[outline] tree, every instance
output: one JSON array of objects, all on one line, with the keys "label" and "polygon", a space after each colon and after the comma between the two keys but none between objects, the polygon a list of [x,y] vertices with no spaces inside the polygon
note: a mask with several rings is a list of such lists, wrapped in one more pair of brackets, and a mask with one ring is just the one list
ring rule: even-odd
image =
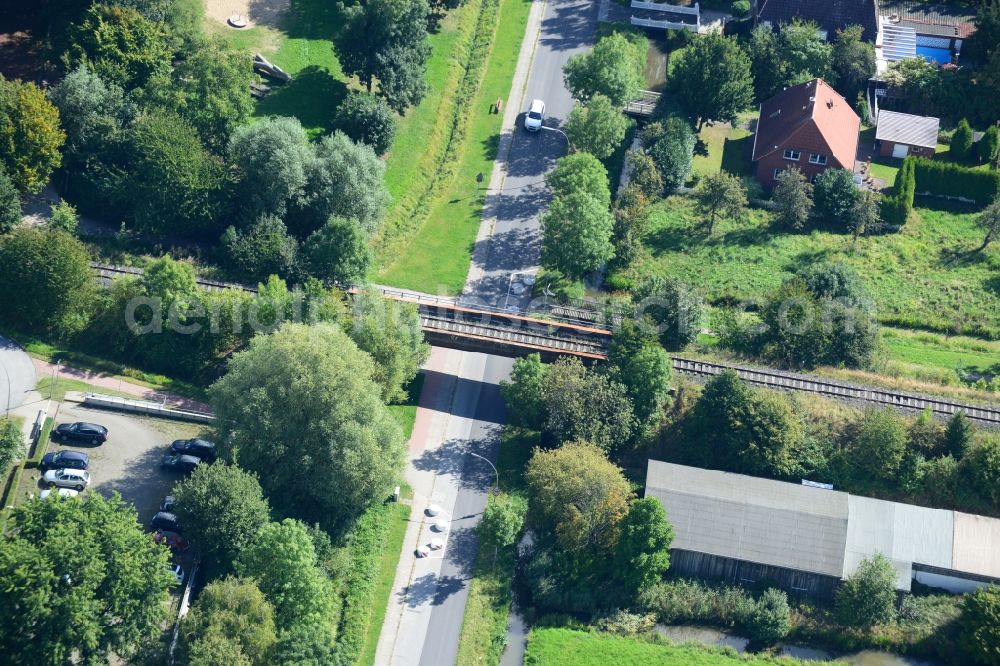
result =
[{"label": "tree", "polygon": [[545,182],[552,191],[555,197],[562,197],[575,193],[586,193],[601,202],[606,206],[610,205],[611,195],[608,183],[608,176],[606,168],[594,155],[586,152],[580,152],[568,155],[557,160],[555,168],[545,176]]},{"label": "tree", "polygon": [[609,361],[614,370],[613,376],[624,385],[628,397],[632,404],[637,421],[649,430],[656,428],[662,419],[662,410],[669,400],[672,361],[655,336],[643,331],[635,322],[625,320],[615,332],[609,355]]},{"label": "tree", "polygon": [[697,199],[700,212],[707,217],[707,233],[711,235],[718,217],[722,216],[729,219],[738,220],[742,218],[748,205],[747,192],[740,178],[725,171],[720,171],[710,175],[703,179],[701,188],[697,191]]},{"label": "tree", "polygon": [[338,658],[336,637],[327,627],[313,623],[296,625],[282,632],[271,653],[272,663],[285,665],[308,666],[324,666],[331,664],[343,663]]},{"label": "tree", "polygon": [[76,233],[79,220],[76,209],[72,204],[65,200],[60,200],[59,202],[51,206],[51,215],[47,225],[54,230],[60,230],[72,236]]},{"label": "tree", "polygon": [[984,436],[981,442],[971,448],[962,459],[961,465],[968,483],[969,489],[984,507],[993,507],[1000,504],[1000,439],[996,436]]},{"label": "tree", "polygon": [[246,546],[256,540],[257,535],[269,519],[269,507],[259,483],[254,475],[234,465],[218,464],[200,465],[190,476],[176,484],[173,493],[175,497],[175,511],[188,537],[199,552],[216,571],[225,571]]},{"label": "tree", "polygon": [[608,99],[612,105],[620,107],[635,99],[644,85],[643,72],[645,54],[640,54],[637,47],[625,35],[616,32],[599,39],[590,52],[572,56],[563,68],[565,85],[575,99],[585,103],[598,93]]},{"label": "tree", "polygon": [[220,246],[230,270],[237,274],[249,279],[260,280],[266,279],[269,275],[277,275],[287,279],[296,275],[298,260],[298,244],[294,237],[290,236],[283,222],[275,215],[262,215],[248,228],[240,232],[229,226],[220,239]]},{"label": "tree", "polygon": [[670,86],[677,100],[688,116],[694,120],[699,132],[706,121],[711,120],[736,124],[739,113],[750,107],[753,101],[753,88],[750,59],[734,38],[728,38],[718,33],[711,33],[703,39],[694,40],[684,51],[671,71]]},{"label": "tree", "polygon": [[952,415],[948,420],[943,437],[942,444],[945,455],[950,455],[956,460],[961,459],[971,447],[975,433],[975,427],[965,414],[965,412],[960,410]]},{"label": "tree", "polygon": [[630,185],[635,185],[646,197],[651,199],[662,195],[664,187],[663,178],[652,157],[645,150],[629,151],[628,162],[631,170]]},{"label": "tree", "polygon": [[7,473],[14,462],[22,457],[25,453],[24,438],[20,428],[11,418],[0,418],[0,478],[6,478]]},{"label": "tree", "polygon": [[597,198],[584,192],[575,192],[568,195],[554,199],[541,220],[543,237],[541,255],[542,264],[545,268],[557,270],[570,279],[579,280],[588,272],[594,271],[614,256],[614,247],[611,242],[614,220],[606,205]]},{"label": "tree", "polygon": [[895,617],[896,585],[897,575],[890,561],[879,552],[872,557],[863,559],[856,570],[841,584],[836,593],[835,602],[836,615],[841,623],[851,626],[869,627],[890,622]]},{"label": "tree", "polygon": [[68,500],[56,496],[47,501],[22,501],[13,511],[6,533],[0,539],[0,646],[6,663],[13,665],[47,663],[106,663],[111,652],[127,660],[142,646],[160,638],[171,574],[167,570],[168,552],[139,527],[136,511],[116,494],[110,500],[95,492],[82,499]]},{"label": "tree", "polygon": [[876,192],[865,189],[856,193],[854,203],[847,223],[852,235],[852,251],[856,248],[858,237],[878,227],[880,219],[880,204],[881,196]]},{"label": "tree", "polygon": [[316,147],[316,158],[311,164],[308,175],[306,215],[299,230],[302,235],[306,235],[324,224],[333,215],[357,220],[363,230],[370,234],[374,233],[379,227],[390,198],[384,182],[385,163],[379,160],[372,147],[354,142],[341,132],[335,132],[322,139]]},{"label": "tree", "polygon": [[330,626],[334,620],[334,591],[332,583],[318,565],[313,542],[307,529],[300,521],[286,519],[279,523],[269,523],[262,528],[254,541],[243,549],[235,566],[241,576],[254,579],[264,596],[274,607],[276,624],[280,630],[303,624],[316,624]]},{"label": "tree", "polygon": [[476,529],[477,534],[485,541],[497,547],[504,548],[510,547],[516,543],[522,529],[528,507],[525,499],[519,495],[503,493],[496,496],[491,496],[488,501],[481,520]]},{"label": "tree", "polygon": [[768,644],[774,643],[786,637],[790,630],[790,611],[785,591],[774,588],[768,588],[762,593],[746,623],[747,629],[753,640]]},{"label": "tree", "polygon": [[781,170],[776,178],[776,185],[772,194],[772,199],[777,206],[776,221],[782,226],[789,229],[800,230],[806,226],[813,208],[813,186],[798,168],[793,167]]},{"label": "tree", "polygon": [[181,620],[178,647],[179,662],[207,666],[223,663],[244,663],[250,666],[263,666],[270,663],[269,653],[276,640],[274,609],[254,581],[229,577],[211,582],[201,591],[187,615]]},{"label": "tree", "polygon": [[677,351],[694,341],[701,330],[704,308],[704,301],[692,288],[676,279],[651,274],[639,282],[633,294],[633,301],[637,309],[637,320],[641,322],[648,317],[655,325],[661,344],[669,351]]},{"label": "tree", "polygon": [[756,391],[750,388],[731,371],[725,371],[707,382],[703,393],[684,421],[684,433],[689,444],[688,453],[694,463],[704,467],[765,476],[787,477],[793,475],[798,468],[798,455],[804,436],[801,418],[792,409],[787,399],[777,394]]},{"label": "tree", "polygon": [[551,451],[536,449],[526,468],[525,475],[529,498],[528,521],[542,533],[542,538],[554,540],[559,547],[572,551],[610,551],[618,543],[620,522],[627,513],[632,494],[631,489],[621,470],[610,462],[598,447],[586,443],[570,443]]},{"label": "tree", "polygon": [[[372,379],[372,362],[341,330],[329,324],[286,324],[270,335],[259,335],[229,361],[227,374],[209,389],[220,430],[221,451],[245,469],[257,473],[271,504],[285,515],[293,515],[331,527],[340,527],[372,502],[383,500],[394,486],[404,463],[404,440],[398,425],[381,401],[381,389]],[[303,469],[323,469],[306,484],[302,483]]]},{"label": "tree", "polygon": [[646,497],[632,502],[628,512],[619,524],[620,535],[615,551],[615,572],[621,583],[633,598],[642,590],[660,581],[670,564],[670,547],[675,535],[660,501],[653,497]]},{"label": "tree", "polygon": [[308,170],[313,159],[313,151],[298,120],[290,117],[267,117],[255,123],[236,128],[229,142],[228,159],[237,171],[237,206],[245,223],[250,223],[264,215],[271,215],[283,219],[290,204],[297,202],[305,196]]},{"label": "tree", "polygon": [[507,411],[507,418],[510,423],[538,430],[542,428],[545,418],[542,388],[546,367],[542,362],[539,354],[533,353],[514,361],[509,381],[505,380],[500,382],[500,389]]},{"label": "tree", "polygon": [[[649,214],[647,197],[636,183],[635,178],[621,190],[614,206],[613,213],[615,222],[612,239],[615,250],[614,267],[629,267],[643,251],[642,241],[648,229]],[[657,180],[659,191],[662,191],[662,179],[649,157],[643,154]],[[654,181],[647,181],[650,185]]]},{"label": "tree", "polygon": [[22,211],[18,192],[13,183],[2,166],[0,166],[0,234],[5,234],[9,232],[22,221]]},{"label": "tree", "polygon": [[777,32],[769,25],[761,23],[754,27],[750,34],[748,50],[751,61],[751,70],[755,95],[758,101],[766,100],[781,91],[785,85],[787,68],[787,64],[779,57],[779,44]]},{"label": "tree", "polygon": [[950,146],[950,154],[954,160],[959,162],[967,160],[970,156],[972,152],[974,138],[972,129],[966,119],[962,118],[959,122],[953,135]]},{"label": "tree", "polygon": [[664,183],[664,188],[669,194],[685,183],[690,173],[693,160],[693,153],[696,142],[696,137],[687,121],[677,117],[669,117],[663,125],[663,135],[647,149],[659,170]]},{"label": "tree", "polygon": [[66,137],[60,126],[59,111],[46,97],[44,92],[32,83],[7,80],[0,74],[0,166],[7,174],[18,190],[36,193],[47,183],[50,175],[61,163],[60,149]]},{"label": "tree", "polygon": [[800,271],[797,276],[803,280],[808,291],[817,298],[839,301],[850,306],[865,309],[874,308],[874,300],[865,282],[853,267],[841,261],[825,261],[811,264]]},{"label": "tree", "polygon": [[0,238],[0,284],[5,285],[4,303],[0,313],[7,323],[21,330],[36,331],[47,331],[59,334],[68,334],[82,329],[90,316],[95,290],[94,275],[90,267],[90,255],[86,248],[76,239],[63,232],[32,228],[20,228]]},{"label": "tree", "polygon": [[1000,587],[992,585],[977,590],[965,596],[962,605],[962,611],[958,621],[958,644],[964,656],[976,664],[987,666],[995,665],[1000,657]]},{"label": "tree", "polygon": [[155,75],[167,72],[171,65],[171,52],[165,40],[161,25],[148,19],[133,9],[94,2],[70,32],[70,44],[67,52],[63,54],[63,62],[70,69],[82,63],[88,63],[105,81],[112,82],[127,90],[143,87]]},{"label": "tree", "polygon": [[983,243],[974,251],[979,252],[984,251],[990,244],[1000,236],[1000,193],[994,199],[982,212],[976,219],[976,223],[985,233]]},{"label": "tree", "polygon": [[206,150],[194,128],[178,116],[159,112],[147,112],[139,117],[129,133],[128,152],[129,171],[121,195],[129,200],[132,214],[138,227],[154,234],[217,237],[220,232],[219,217],[222,193],[227,183],[225,171],[220,159]]},{"label": "tree", "polygon": [[845,97],[851,98],[866,85],[868,80],[876,74],[876,60],[874,47],[863,39],[863,27],[859,25],[851,25],[837,31],[832,50],[832,69],[836,77],[839,89],[845,93]]},{"label": "tree", "polygon": [[906,426],[902,419],[890,408],[878,410],[868,410],[862,417],[851,445],[851,452],[855,469],[870,483],[888,482],[895,479],[906,451],[908,442]]},{"label": "tree", "polygon": [[[334,44],[344,72],[349,75],[356,75],[368,90],[384,98],[391,108],[400,113],[420,102],[427,90],[424,74],[430,49],[427,39],[427,22],[429,7],[426,0],[369,0],[344,8],[345,20],[340,33],[335,37]],[[379,85],[377,89],[373,85],[377,81]]]},{"label": "tree", "polygon": [[352,302],[350,321],[346,323],[346,331],[359,349],[367,353],[375,363],[372,378],[381,388],[382,399],[386,402],[401,400],[406,396],[405,388],[416,376],[420,366],[427,360],[431,349],[424,341],[419,315],[415,305],[385,298],[377,289],[368,288],[357,294]]},{"label": "tree", "polygon": [[592,96],[586,105],[577,104],[572,110],[566,123],[565,130],[571,144],[575,150],[587,152],[600,159],[605,159],[612,155],[624,141],[625,135],[631,124],[630,120],[603,95],[598,93]]},{"label": "tree", "polygon": [[847,228],[858,196],[858,191],[854,184],[852,172],[846,169],[828,168],[817,176],[814,183],[814,191],[815,211],[826,224],[835,228]]},{"label": "tree", "polygon": [[979,161],[993,166],[997,165],[998,152],[1000,149],[1000,133],[995,125],[990,125],[984,133],[980,140],[976,145],[977,156]]},{"label": "tree", "polygon": [[910,426],[908,433],[908,448],[927,457],[937,456],[941,454],[945,428],[934,417],[932,409],[928,408],[920,413]]},{"label": "tree", "polygon": [[832,54],[833,48],[820,33],[818,25],[812,22],[804,22],[796,19],[789,23],[781,25],[778,35],[779,57],[783,62],[785,73],[784,86],[794,85],[817,78],[830,78]]},{"label": "tree", "polygon": [[331,216],[323,226],[309,235],[302,247],[303,262],[306,272],[326,282],[331,282],[341,285],[350,285],[363,282],[373,259],[373,254],[368,242],[367,235],[356,220],[335,216]]},{"label": "tree", "polygon": [[573,357],[563,357],[545,369],[541,390],[546,420],[543,425],[544,434],[558,443],[570,441],[585,441],[595,445],[606,451],[621,449],[631,442],[636,427],[632,404],[625,388],[620,382],[585,368],[579,360]]},{"label": "tree", "polygon": [[354,141],[369,145],[378,156],[384,154],[392,145],[396,130],[396,117],[386,102],[369,93],[359,92],[351,92],[336,110],[335,127]]}]

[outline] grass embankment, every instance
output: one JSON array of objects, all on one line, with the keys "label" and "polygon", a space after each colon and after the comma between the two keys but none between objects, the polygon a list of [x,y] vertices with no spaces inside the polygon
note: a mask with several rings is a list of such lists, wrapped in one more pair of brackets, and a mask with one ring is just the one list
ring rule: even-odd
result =
[{"label": "grass embankment", "polygon": [[653,207],[645,245],[649,253],[625,274],[632,278],[651,273],[674,276],[702,289],[710,302],[744,302],[761,298],[798,270],[821,260],[842,260],[856,268],[875,296],[880,321],[884,324],[956,334],[965,333],[1000,339],[1000,280],[996,277],[1000,262],[1000,249],[994,247],[974,256],[966,253],[981,242],[981,232],[975,225],[976,214],[919,208],[899,233],[860,238],[853,253],[849,236],[816,230],[808,233],[789,233],[771,228],[769,212],[750,210],[744,222],[721,221],[712,237],[706,235],[692,199],[673,195]]},{"label": "grass embankment", "polygon": [[[554,627],[533,629],[529,635],[525,664],[532,666],[604,666],[609,663],[618,666],[645,666],[652,663],[661,666],[760,666],[777,664],[791,666],[806,663],[796,659],[749,655],[740,655],[730,648],[718,648],[696,644],[678,644],[641,637],[625,637],[609,634]],[[832,664],[836,662],[809,661],[810,665]]]},{"label": "grass embankment", "polygon": [[[516,546],[498,550],[479,548],[466,604],[457,660],[460,664],[497,664],[503,651],[508,618],[513,598],[511,586],[513,581],[516,563]],[[523,471],[534,447],[539,444],[537,434],[509,427],[504,429],[497,465],[501,488],[506,492],[519,492],[523,487]]]},{"label": "grass embankment", "polygon": [[[524,0],[478,0],[454,12],[461,27],[473,26],[467,37],[455,38],[453,61],[433,126],[420,117],[423,105],[414,111],[410,126],[402,126],[388,163],[387,183],[396,200],[389,213],[382,238],[381,254],[382,266],[374,279],[394,286],[436,293],[458,293],[463,288],[470,264],[473,247],[480,223],[486,188],[475,181],[479,172],[488,180],[497,151],[503,115],[489,112],[497,97],[507,102],[531,3]],[[436,62],[435,79],[445,74]],[[430,66],[427,79],[435,89]],[[440,56],[436,48],[432,61]]]}]

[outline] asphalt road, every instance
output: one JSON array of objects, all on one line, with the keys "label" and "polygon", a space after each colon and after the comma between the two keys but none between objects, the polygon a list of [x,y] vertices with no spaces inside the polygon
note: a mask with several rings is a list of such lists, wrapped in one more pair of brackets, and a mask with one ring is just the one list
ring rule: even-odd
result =
[{"label": "asphalt road", "polygon": [[13,341],[0,335],[0,410],[4,413],[21,405],[28,393],[34,390],[36,383],[36,377],[33,363],[27,353]]},{"label": "asphalt road", "polygon": [[[568,150],[566,137],[555,131],[526,132],[523,128],[523,112],[521,108],[507,163],[507,171],[496,210],[496,221],[490,244],[482,277],[466,285],[465,296],[492,306],[502,307],[513,304],[523,307],[530,299],[530,294],[506,299],[511,272],[537,269],[539,263],[541,242],[540,217],[549,203],[550,195],[544,184],[544,176]],[[573,106],[573,101],[563,82],[562,68],[571,56],[587,51],[593,44],[597,21],[598,3],[584,0],[548,0],[543,15],[539,37],[524,96],[525,108],[534,98],[542,99],[546,104],[545,127],[561,129]]]}]

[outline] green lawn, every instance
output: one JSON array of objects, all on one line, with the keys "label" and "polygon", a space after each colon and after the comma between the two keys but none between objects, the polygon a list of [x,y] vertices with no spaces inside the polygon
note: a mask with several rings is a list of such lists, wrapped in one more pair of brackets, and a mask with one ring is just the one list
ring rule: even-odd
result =
[{"label": "green lawn", "polygon": [[66,392],[91,392],[126,398],[137,398],[134,394],[127,393],[95,386],[84,381],[60,377],[54,380],[50,377],[44,377],[38,380],[36,389],[43,397],[60,403],[65,397]]},{"label": "green lawn", "polygon": [[415,421],[420,395],[426,375],[419,373],[407,387],[408,396],[406,402],[395,404],[390,404],[388,407],[389,411],[397,421],[403,431],[405,438],[408,440],[411,435]]},{"label": "green lawn", "polygon": [[[469,268],[474,242],[480,225],[485,189],[476,180],[475,175],[482,172],[488,180],[495,159],[502,123],[502,114],[490,114],[490,107],[498,97],[507,101],[531,3],[525,0],[501,0],[493,47],[485,67],[478,93],[470,103],[461,105],[460,113],[471,114],[466,135],[455,155],[454,163],[445,165],[446,174],[443,186],[428,204],[428,213],[420,229],[406,240],[405,245],[398,243],[386,254],[384,267],[375,277],[380,282],[394,286],[436,293],[456,294],[463,288]],[[401,171],[411,171],[419,166],[411,156],[404,167],[390,157],[387,180],[398,182]],[[412,136],[414,142],[427,146],[427,134]],[[419,217],[421,210],[413,211]]]},{"label": "green lawn", "polygon": [[[666,642],[652,641],[637,637],[623,637],[610,634],[596,633],[564,628],[547,627],[533,629],[529,636],[525,662],[526,666],[604,666],[611,664],[618,666],[646,666],[652,664],[659,666],[761,666],[775,664],[790,665],[806,663],[795,659],[747,655],[739,655],[732,649],[717,648],[696,644],[677,645]],[[810,665],[819,666],[835,662],[809,661]]]},{"label": "green lawn", "polygon": [[962,369],[983,374],[1000,375],[1000,342],[983,340],[961,336],[951,336],[893,328],[885,328],[882,337],[893,359],[912,365],[932,369]]},{"label": "green lawn", "polygon": [[857,269],[875,296],[880,320],[887,324],[952,333],[972,333],[1000,339],[1000,248],[991,248],[985,253],[971,256],[965,252],[981,243],[981,233],[975,225],[975,214],[919,208],[900,233],[861,238],[856,252],[851,251],[849,236],[819,231],[797,234],[771,230],[768,212],[751,210],[742,224],[723,220],[711,238],[700,228],[701,221],[691,199],[674,195],[654,206],[650,219],[650,231],[645,242],[649,253],[626,272],[631,279],[651,272],[677,277],[703,290],[710,302],[757,300],[800,268],[820,260],[843,260]]},{"label": "green lawn", "polygon": [[[705,125],[698,135],[699,142],[692,164],[692,173],[704,177],[718,172],[723,168],[737,175],[750,176],[749,148],[752,141],[752,132],[740,127],[734,128],[722,123],[709,126]],[[741,120],[745,120],[745,113]]]}]

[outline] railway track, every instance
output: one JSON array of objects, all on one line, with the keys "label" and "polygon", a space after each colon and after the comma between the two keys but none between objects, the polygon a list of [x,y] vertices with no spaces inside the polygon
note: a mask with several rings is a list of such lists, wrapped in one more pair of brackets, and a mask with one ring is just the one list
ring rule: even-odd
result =
[{"label": "railway track", "polygon": [[851,400],[903,409],[920,411],[929,408],[935,413],[948,416],[963,410],[967,417],[977,422],[1000,426],[1000,408],[988,406],[965,404],[930,396],[904,393],[888,389],[852,385],[815,377],[773,370],[754,369],[676,357],[672,357],[673,367],[676,372],[688,375],[707,377],[719,374],[725,370],[732,370],[745,381],[752,384],[776,389],[802,391],[844,400]]},{"label": "railway track", "polygon": [[[123,277],[141,277],[144,273],[144,269],[133,267],[109,265],[91,262],[91,266],[102,285],[107,286],[112,280]],[[196,283],[198,287],[209,291],[222,291],[228,289],[235,289],[256,294],[258,289],[249,285],[205,279],[200,277],[196,277]]]}]

